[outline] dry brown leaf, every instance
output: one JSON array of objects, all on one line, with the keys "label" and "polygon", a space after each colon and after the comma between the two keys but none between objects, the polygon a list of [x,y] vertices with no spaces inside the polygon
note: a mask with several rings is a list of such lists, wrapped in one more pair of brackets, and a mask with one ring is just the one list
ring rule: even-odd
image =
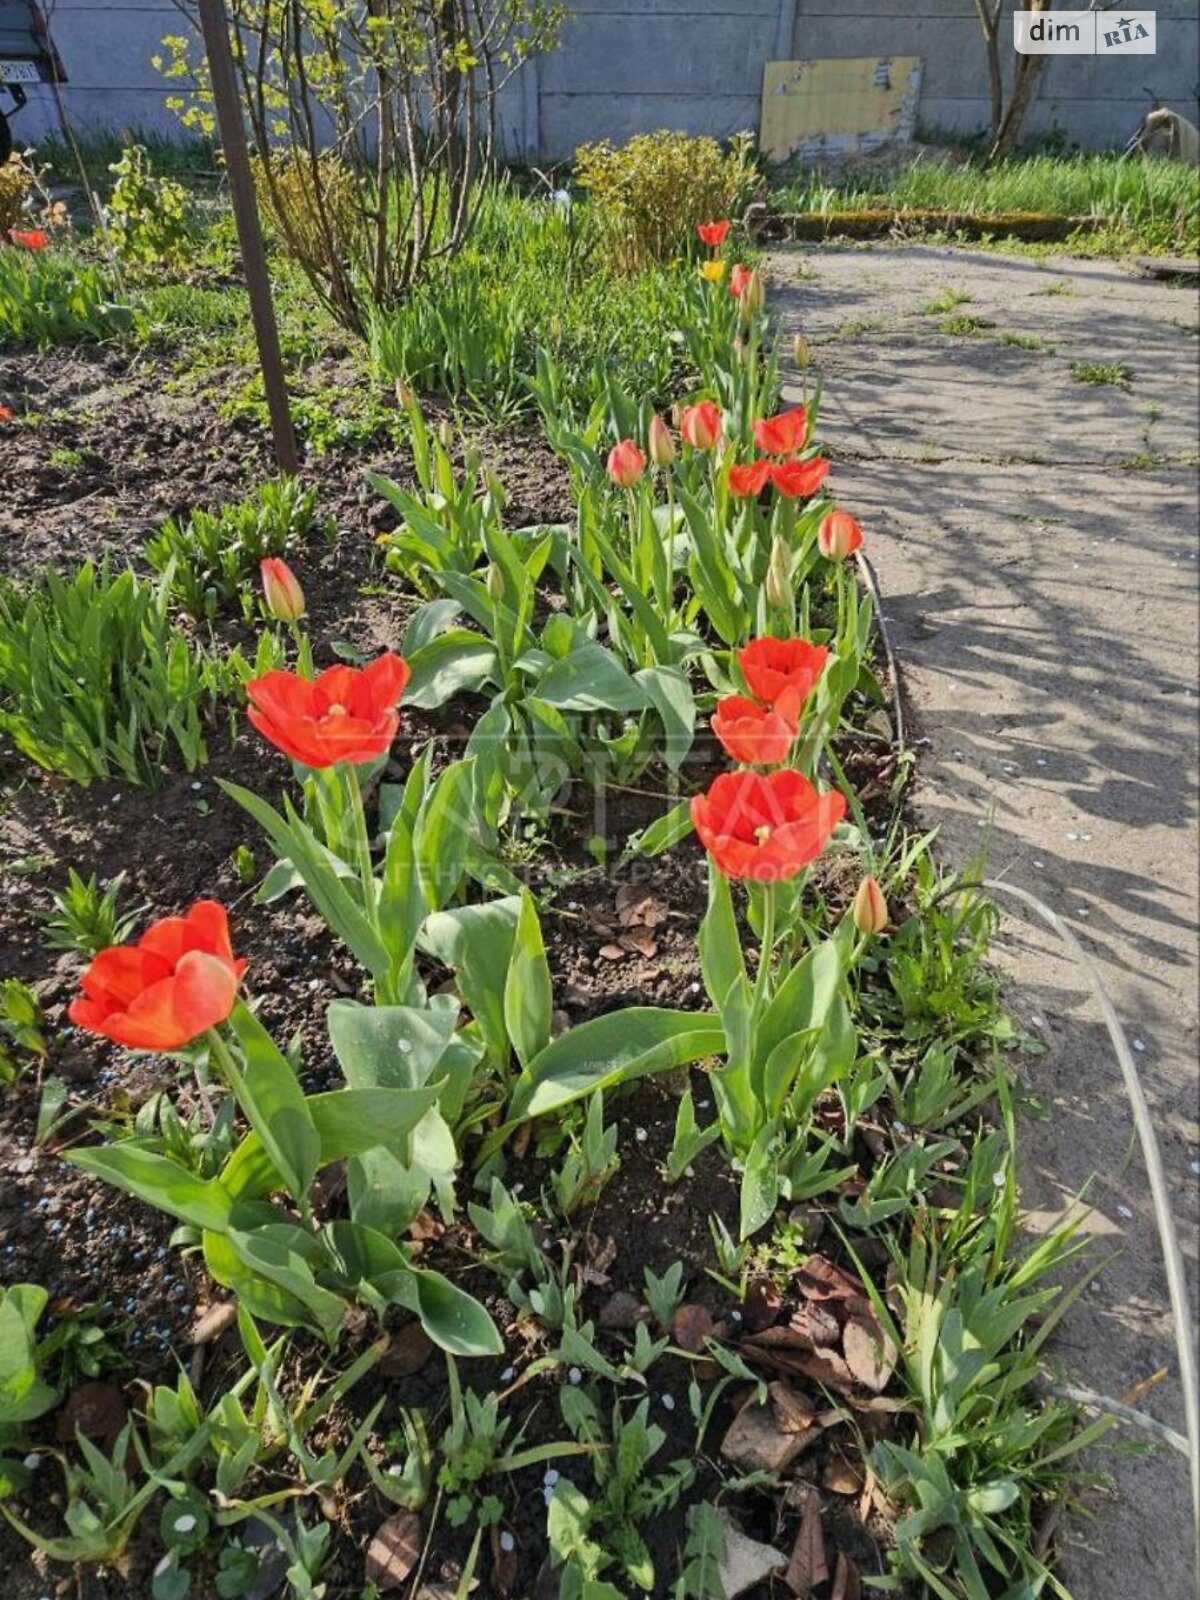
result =
[{"label": "dry brown leaf", "polygon": [[428,1209],[422,1209],[409,1225],[408,1234],[409,1239],[415,1242],[427,1242],[441,1238],[445,1232],[445,1224]]},{"label": "dry brown leaf", "polygon": [[809,1256],[796,1274],[798,1286],[805,1298],[812,1300],[845,1300],[862,1295],[862,1287],[858,1280],[850,1276],[818,1253]]},{"label": "dry brown leaf", "polygon": [[858,1567],[850,1558],[839,1552],[836,1562],[833,1584],[830,1595],[830,1600],[861,1600],[862,1593],[860,1576]]},{"label": "dry brown leaf", "polygon": [[840,1353],[833,1348],[814,1350],[806,1339],[792,1328],[775,1326],[744,1340],[739,1347],[741,1354],[749,1361],[775,1371],[801,1375],[828,1385],[849,1396],[854,1387],[854,1378]]},{"label": "dry brown leaf", "polygon": [[398,1512],[384,1521],[377,1529],[369,1544],[366,1559],[366,1578],[383,1592],[399,1588],[409,1576],[419,1559],[422,1546],[422,1532],[419,1516],[412,1512]]},{"label": "dry brown leaf", "polygon": [[682,1305],[676,1310],[672,1323],[672,1336],[678,1346],[689,1353],[696,1354],[702,1353],[705,1348],[705,1339],[713,1335],[715,1326],[711,1313],[704,1306],[689,1303]]},{"label": "dry brown leaf", "polygon": [[786,1385],[777,1383],[770,1386],[766,1403],[760,1405],[754,1397],[737,1413],[721,1444],[721,1455],[745,1471],[776,1473],[784,1472],[819,1435],[821,1429],[811,1426],[811,1414]]},{"label": "dry brown leaf", "polygon": [[389,1377],[407,1377],[419,1372],[426,1364],[435,1347],[420,1322],[413,1320],[391,1336],[388,1348],[380,1360],[377,1370],[381,1375]]},{"label": "dry brown leaf", "polygon": [[843,1331],[843,1350],[847,1364],[857,1380],[866,1388],[877,1394],[884,1389],[892,1376],[898,1356],[898,1349],[876,1320],[856,1317],[848,1321]]},{"label": "dry brown leaf", "polygon": [[815,1350],[838,1345],[841,1341],[841,1326],[838,1320],[826,1306],[816,1301],[806,1301],[790,1319],[789,1326]]},{"label": "dry brown leaf", "polygon": [[624,927],[641,927],[654,928],[667,919],[667,911],[649,889],[632,885],[623,885],[618,888],[615,902],[619,922]]},{"label": "dry brown leaf", "polygon": [[58,1443],[73,1443],[78,1432],[89,1438],[112,1441],[116,1439],[128,1418],[128,1408],[122,1393],[112,1385],[104,1382],[92,1381],[78,1386],[70,1395],[58,1414],[55,1431]]},{"label": "dry brown leaf", "polygon": [[641,955],[647,959],[652,959],[656,956],[658,947],[655,941],[646,934],[629,933],[622,936],[620,943],[627,950]]},{"label": "dry brown leaf", "polygon": [[620,945],[611,943],[602,945],[598,953],[604,959],[611,962],[617,962],[625,959],[629,952]]},{"label": "dry brown leaf", "polygon": [[820,1498],[816,1490],[810,1490],[805,1500],[800,1523],[791,1557],[785,1576],[785,1581],[799,1600],[807,1600],[816,1586],[825,1582],[829,1578],[822,1526]]},{"label": "dry brown leaf", "polygon": [[761,1332],[775,1323],[782,1307],[782,1295],[772,1280],[764,1275],[749,1280],[743,1300],[742,1309],[744,1326],[752,1334]]}]

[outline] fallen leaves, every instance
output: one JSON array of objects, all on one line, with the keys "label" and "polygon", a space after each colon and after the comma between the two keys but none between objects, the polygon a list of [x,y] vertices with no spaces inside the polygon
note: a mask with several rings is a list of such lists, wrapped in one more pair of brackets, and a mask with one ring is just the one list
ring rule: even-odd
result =
[{"label": "fallen leaves", "polygon": [[807,1600],[816,1586],[826,1582],[829,1576],[822,1524],[820,1498],[816,1491],[810,1489],[805,1498],[799,1527],[784,1580],[798,1600]]},{"label": "fallen leaves", "polygon": [[421,1521],[415,1512],[398,1512],[379,1525],[369,1544],[366,1559],[366,1578],[383,1593],[400,1587],[412,1572],[420,1556],[422,1545]]},{"label": "fallen leaves", "polygon": [[425,1366],[434,1349],[433,1343],[419,1321],[414,1320],[391,1335],[388,1346],[377,1366],[377,1371],[385,1377],[406,1377],[414,1375]]},{"label": "fallen leaves", "polygon": [[747,1472],[782,1473],[812,1444],[822,1431],[810,1406],[784,1382],[774,1382],[769,1386],[767,1401],[760,1404],[753,1395],[734,1418],[721,1445],[721,1455]]},{"label": "fallen leaves", "polygon": [[862,1404],[855,1391],[865,1390],[878,1397],[891,1379],[899,1352],[880,1322],[860,1283],[825,1257],[813,1253],[793,1277],[802,1302],[786,1324],[764,1326],[744,1339],[739,1349],[746,1358],[774,1371],[807,1378],[837,1390],[855,1404]]}]

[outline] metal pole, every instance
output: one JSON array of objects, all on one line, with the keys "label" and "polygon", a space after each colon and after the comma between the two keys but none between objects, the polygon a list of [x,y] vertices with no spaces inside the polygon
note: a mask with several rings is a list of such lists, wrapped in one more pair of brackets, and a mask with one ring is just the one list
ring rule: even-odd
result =
[{"label": "metal pole", "polygon": [[216,115],[227,168],[230,190],[272,430],[276,462],[281,474],[296,475],[300,470],[264,249],[223,0],[199,0],[199,13],[210,72]]}]

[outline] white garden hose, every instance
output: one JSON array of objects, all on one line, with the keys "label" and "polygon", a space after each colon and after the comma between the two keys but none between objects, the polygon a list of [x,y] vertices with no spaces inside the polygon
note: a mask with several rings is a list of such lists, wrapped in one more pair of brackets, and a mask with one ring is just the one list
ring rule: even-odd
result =
[{"label": "white garden hose", "polygon": [[1151,1114],[1128,1040],[1096,966],[1071,928],[1045,903],[1027,891],[1004,881],[985,880],[981,887],[993,894],[1014,896],[1051,926],[1085,975],[1100,1008],[1125,1081],[1150,1186],[1164,1262],[1175,1329],[1180,1378],[1182,1384],[1193,1503],[1193,1531],[1200,1563],[1200,1388],[1198,1384],[1195,1337],[1192,1329],[1184,1262],[1172,1213],[1165,1173]]}]

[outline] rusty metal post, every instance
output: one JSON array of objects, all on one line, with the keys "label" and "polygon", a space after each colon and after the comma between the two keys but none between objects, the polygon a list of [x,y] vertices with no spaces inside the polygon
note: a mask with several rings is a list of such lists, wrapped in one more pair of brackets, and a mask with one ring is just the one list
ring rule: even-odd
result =
[{"label": "rusty metal post", "polygon": [[272,430],[276,463],[281,473],[295,475],[299,470],[299,459],[288,398],[278,332],[257,207],[226,16],[223,0],[199,0],[199,13],[212,84],[216,115],[229,179],[229,185]]}]

